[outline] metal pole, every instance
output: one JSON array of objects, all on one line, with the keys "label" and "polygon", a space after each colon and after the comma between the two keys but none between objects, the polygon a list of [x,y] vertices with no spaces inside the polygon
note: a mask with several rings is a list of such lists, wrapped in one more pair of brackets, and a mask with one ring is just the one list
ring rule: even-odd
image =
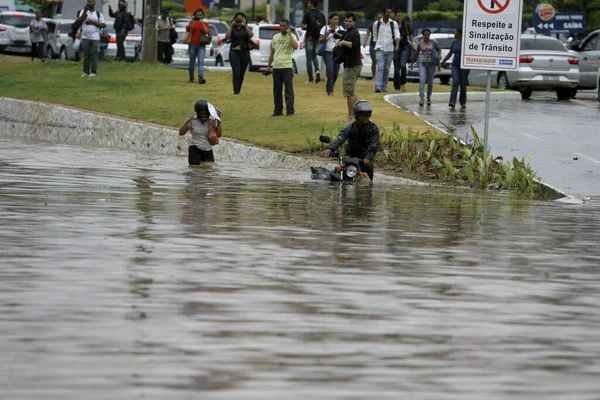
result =
[{"label": "metal pole", "polygon": [[275,23],[276,19],[275,4],[275,0],[270,0],[270,19],[271,23]]},{"label": "metal pole", "polygon": [[251,19],[252,21],[256,21],[255,14],[255,0],[252,0],[252,15]]},{"label": "metal pole", "polygon": [[[324,0],[323,5],[323,13],[325,17],[327,24],[329,23],[328,19],[329,9],[329,0]],[[342,22],[341,20],[340,22]]]},{"label": "metal pole", "polygon": [[290,0],[285,0],[285,18],[291,21],[290,24],[291,25],[293,25],[293,20],[290,16]]},{"label": "metal pole", "polygon": [[413,0],[408,0],[407,3],[407,13],[410,18],[412,25],[413,19],[412,20],[413,7]]},{"label": "metal pole", "polygon": [[485,178],[487,175],[487,161],[488,139],[489,115],[490,102],[491,80],[491,70],[488,70],[487,73],[486,96],[484,128],[484,146],[483,173]]},{"label": "metal pole", "polygon": [[160,0],[146,0],[146,9],[144,15],[142,41],[142,54],[141,61],[144,63],[155,63],[157,58],[157,39],[156,22],[160,4]]}]

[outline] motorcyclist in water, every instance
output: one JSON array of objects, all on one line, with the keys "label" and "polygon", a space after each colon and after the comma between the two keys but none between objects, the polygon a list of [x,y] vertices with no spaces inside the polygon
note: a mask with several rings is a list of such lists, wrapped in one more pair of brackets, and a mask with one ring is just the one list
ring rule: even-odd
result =
[{"label": "motorcyclist in water", "polygon": [[372,113],[372,108],[368,101],[364,100],[358,100],[353,106],[353,112],[355,120],[342,129],[334,141],[320,155],[324,157],[328,157],[332,151],[336,151],[344,142],[348,141],[346,148],[346,155],[361,159],[361,168],[369,177],[372,182],[374,169],[373,162],[374,158],[379,148],[380,140],[379,130],[376,124],[370,121]]}]

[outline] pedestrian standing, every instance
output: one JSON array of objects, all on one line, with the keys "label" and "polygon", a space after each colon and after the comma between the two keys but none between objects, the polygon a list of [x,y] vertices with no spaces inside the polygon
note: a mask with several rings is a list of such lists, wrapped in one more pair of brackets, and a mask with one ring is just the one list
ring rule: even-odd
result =
[{"label": "pedestrian standing", "polygon": [[250,61],[249,46],[249,40],[253,37],[254,33],[247,25],[246,15],[242,12],[237,12],[234,17],[226,34],[226,39],[230,40],[230,48],[229,59],[232,70],[233,91],[235,95],[239,95],[243,83],[246,70]]},{"label": "pedestrian standing", "polygon": [[290,116],[294,115],[294,99],[293,80],[294,74],[292,57],[294,50],[298,48],[298,43],[289,26],[289,21],[283,18],[280,22],[280,32],[273,37],[271,47],[267,70],[267,74],[271,73],[272,68],[273,78],[274,110],[273,117],[281,116],[283,112],[283,106],[282,91],[284,85],[285,87],[286,116]]},{"label": "pedestrian standing", "polygon": [[173,48],[171,44],[171,31],[175,29],[175,27],[171,20],[168,16],[170,12],[166,9],[163,9],[160,15],[157,19],[157,55],[158,61],[167,64],[172,63]]},{"label": "pedestrian standing", "polygon": [[126,56],[124,43],[127,37],[129,31],[133,30],[135,26],[135,17],[127,11],[127,2],[124,0],[119,0],[117,12],[113,12],[112,8],[109,4],[109,16],[115,20],[113,26],[116,33],[117,53],[115,58],[119,61],[126,61]]},{"label": "pedestrian standing", "polygon": [[386,8],[383,14],[383,18],[375,22],[372,29],[377,63],[377,69],[375,83],[375,92],[387,92],[389,73],[394,54],[399,48],[400,35],[396,21],[390,18],[392,13],[391,8]]},{"label": "pedestrian standing", "polygon": [[200,41],[201,36],[209,34],[209,24],[203,20],[205,15],[203,8],[197,8],[195,11],[193,16],[186,27],[186,31],[191,33],[191,38],[188,49],[189,55],[189,63],[188,67],[189,77],[189,82],[194,83],[194,73],[196,61],[198,66],[198,83],[201,84],[207,83],[203,76],[204,72],[204,62],[206,51],[206,44]]},{"label": "pedestrian standing", "polygon": [[440,63],[438,66],[438,71],[441,71],[441,67],[453,54],[452,66],[451,64],[452,72],[452,85],[449,103],[450,108],[454,108],[456,103],[457,95],[460,86],[460,94],[459,101],[462,108],[466,108],[467,96],[467,91],[468,77],[470,70],[461,68],[462,38],[462,28],[457,28],[454,36],[455,38],[448,53]]},{"label": "pedestrian standing", "polygon": [[418,45],[410,67],[412,69],[416,60],[419,59],[419,95],[420,97],[419,106],[423,106],[424,102],[424,87],[426,82],[428,84],[427,93],[427,105],[431,105],[431,97],[433,86],[433,81],[436,68],[439,63],[439,58],[441,53],[441,49],[438,43],[430,39],[431,31],[427,28],[422,30],[422,38]]},{"label": "pedestrian standing", "polygon": [[[369,53],[371,60],[372,79],[376,79],[376,68],[377,66],[375,48],[375,43],[373,40],[372,30],[373,28],[373,24],[370,24],[367,28],[364,40],[363,47],[369,47]],[[383,12],[377,12],[374,17],[374,21],[380,20],[383,16]]]},{"label": "pedestrian standing", "polygon": [[414,49],[414,39],[411,30],[410,24],[404,18],[402,12],[396,12],[395,18],[399,28],[400,36],[399,50],[394,53],[394,76],[393,80],[395,89],[398,90],[406,91],[407,69],[407,65],[411,51]]},{"label": "pedestrian standing", "polygon": [[358,99],[355,90],[356,83],[362,69],[360,33],[355,26],[356,20],[356,16],[353,12],[348,12],[345,17],[345,25],[347,29],[343,39],[336,39],[336,46],[344,46],[345,54],[344,62],[343,89],[343,93],[346,98],[347,104],[347,118],[342,121],[342,123],[350,123],[354,118],[353,105]]},{"label": "pedestrian standing", "polygon": [[99,29],[106,27],[103,15],[100,12],[95,10],[96,0],[87,0],[86,8],[82,10],[79,17],[82,21],[81,32],[81,45],[83,49],[83,56],[84,60],[83,67],[83,73],[80,77],[95,77],[97,74],[98,56],[100,39]]},{"label": "pedestrian standing", "polygon": [[334,62],[333,54],[333,50],[335,46],[335,40],[343,38],[343,32],[339,28],[339,15],[335,12],[328,14],[329,24],[323,27],[320,33],[320,43],[326,42],[323,58],[325,63],[327,80],[326,87],[326,93],[330,96],[334,94],[334,86],[339,74],[340,64]]},{"label": "pedestrian standing", "polygon": [[[319,37],[322,27],[326,25],[326,21],[324,15],[318,9],[318,0],[308,0],[308,11],[303,17],[301,25],[301,29],[306,31],[305,38],[306,65],[307,67],[308,81],[305,83],[320,83],[320,77],[319,62],[317,56],[317,52],[319,44]],[[313,80],[313,65],[315,70],[315,76]]]},{"label": "pedestrian standing", "polygon": [[42,62],[46,60],[43,57],[45,41],[45,37],[48,31],[47,25],[41,18],[41,14],[38,10],[35,14],[35,19],[32,20],[30,24],[31,57],[31,60],[34,61],[35,56],[38,56]]}]

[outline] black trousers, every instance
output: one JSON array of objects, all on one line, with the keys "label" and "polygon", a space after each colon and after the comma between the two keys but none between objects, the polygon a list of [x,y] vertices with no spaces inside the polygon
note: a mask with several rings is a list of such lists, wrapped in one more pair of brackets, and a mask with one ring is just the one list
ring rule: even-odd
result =
[{"label": "black trousers", "polygon": [[229,56],[229,60],[232,70],[233,90],[234,94],[239,94],[243,83],[246,70],[248,68],[250,56],[248,52],[244,51],[230,51]]},{"label": "black trousers", "polygon": [[212,150],[206,151],[202,150],[195,146],[189,146],[188,153],[188,159],[189,165],[199,165],[203,162],[214,162],[214,155]]},{"label": "black trousers", "polygon": [[127,36],[127,32],[125,31],[126,32],[121,32],[116,34],[117,50],[116,59],[120,61],[125,61],[126,59],[126,55],[124,46],[124,42]]},{"label": "black trousers", "polygon": [[281,69],[273,69],[273,84],[274,106],[274,114],[283,114],[283,105],[282,90],[285,85],[285,93],[286,113],[289,115],[294,114],[294,98],[293,81],[294,73],[293,68],[285,68]]},{"label": "black trousers", "polygon": [[167,64],[172,63],[173,49],[172,45],[168,42],[159,42],[161,41],[157,42],[157,55],[158,61]]},{"label": "black trousers", "polygon": [[44,46],[45,42],[41,42],[35,43],[31,42],[31,56],[32,62],[37,55],[40,59],[43,59],[43,54]]}]

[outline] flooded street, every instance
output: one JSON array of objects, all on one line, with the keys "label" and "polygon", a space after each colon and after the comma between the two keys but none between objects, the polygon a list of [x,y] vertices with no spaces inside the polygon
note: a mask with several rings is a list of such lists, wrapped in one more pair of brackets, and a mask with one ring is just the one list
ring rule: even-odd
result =
[{"label": "flooded street", "polygon": [[579,205],[533,200],[512,195],[447,188],[378,183],[352,186],[310,181],[310,172],[271,170],[238,164],[188,167],[186,158],[21,141],[0,137],[0,391],[2,399],[438,399],[598,399],[600,369],[600,209],[595,202]]}]

